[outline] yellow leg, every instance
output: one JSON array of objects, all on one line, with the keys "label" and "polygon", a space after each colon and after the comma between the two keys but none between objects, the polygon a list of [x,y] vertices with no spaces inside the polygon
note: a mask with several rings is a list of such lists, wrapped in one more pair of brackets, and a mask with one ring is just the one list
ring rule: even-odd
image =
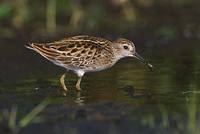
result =
[{"label": "yellow leg", "polygon": [[60,82],[64,91],[63,95],[66,96],[66,92],[69,90],[66,88],[65,81],[65,74],[63,74],[60,79]]},{"label": "yellow leg", "polygon": [[79,91],[81,91],[81,87],[80,86],[82,78],[83,77],[79,77],[79,78],[76,84],[76,89]]}]

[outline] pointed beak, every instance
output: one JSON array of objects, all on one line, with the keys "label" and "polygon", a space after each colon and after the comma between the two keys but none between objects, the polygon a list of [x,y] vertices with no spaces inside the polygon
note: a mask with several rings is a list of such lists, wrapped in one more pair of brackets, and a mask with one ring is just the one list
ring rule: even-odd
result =
[{"label": "pointed beak", "polygon": [[147,65],[150,70],[153,71],[153,65],[152,65],[148,62],[136,52],[132,55],[141,62]]},{"label": "pointed beak", "polygon": [[145,64],[146,62],[143,57],[141,57],[137,52],[132,55],[141,62]]}]

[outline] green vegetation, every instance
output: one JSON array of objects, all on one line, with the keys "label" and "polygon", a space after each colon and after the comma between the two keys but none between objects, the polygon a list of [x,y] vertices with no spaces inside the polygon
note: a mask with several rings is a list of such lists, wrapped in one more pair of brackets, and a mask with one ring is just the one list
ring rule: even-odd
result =
[{"label": "green vegetation", "polygon": [[[122,33],[133,32],[137,29],[142,29],[146,28],[150,29],[157,36],[169,36],[169,39],[173,39],[177,37],[183,36],[187,36],[198,37],[199,29],[199,20],[198,14],[199,12],[198,1],[194,0],[168,0],[170,1],[162,0],[159,1],[155,0],[132,0],[103,0],[99,1],[87,0],[48,0],[44,1],[36,0],[17,0],[19,1],[11,0],[3,0],[0,4],[0,35],[4,37],[14,36],[17,32],[32,33],[36,32],[37,33],[45,32],[52,33],[59,32],[64,33],[97,32],[105,33],[111,31],[114,33]],[[158,31],[154,29],[159,29]]]},{"label": "green vegetation", "polygon": [[23,118],[19,119],[17,117],[17,111],[18,111],[17,107],[12,107],[10,111],[6,110],[1,111],[0,122],[0,124],[4,124],[4,126],[0,125],[0,129],[2,133],[19,133],[21,129],[29,125],[33,122],[37,122],[41,120],[41,119],[38,118],[38,114],[44,110],[45,108],[49,103],[50,102],[46,99],[39,104],[39,105],[34,108],[26,115]]}]

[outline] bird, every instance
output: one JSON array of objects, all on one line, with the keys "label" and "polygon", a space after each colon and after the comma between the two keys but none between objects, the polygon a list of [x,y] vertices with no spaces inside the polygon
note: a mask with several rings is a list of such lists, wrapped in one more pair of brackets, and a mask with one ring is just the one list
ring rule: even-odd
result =
[{"label": "bird", "polygon": [[[33,50],[48,60],[52,62],[56,65],[63,67],[68,70],[72,71],[79,77],[76,83],[76,87],[77,91],[81,91],[81,86],[80,86],[82,78],[85,73],[92,72],[101,71],[110,68],[118,61],[123,58],[128,57],[132,57],[137,59],[148,66],[152,70],[154,66],[142,58],[136,51],[135,44],[131,41],[127,39],[123,38],[119,38],[113,41],[108,40],[103,38],[85,35],[80,35],[76,36],[68,37],[57,41],[46,43],[29,43],[24,46],[27,48]],[[60,82],[64,92],[64,96],[69,91],[65,83],[65,72],[60,78]]]}]

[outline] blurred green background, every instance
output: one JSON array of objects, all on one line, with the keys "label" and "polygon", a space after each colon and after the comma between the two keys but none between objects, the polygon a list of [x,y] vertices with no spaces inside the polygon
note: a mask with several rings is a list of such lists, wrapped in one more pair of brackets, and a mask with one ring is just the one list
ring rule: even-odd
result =
[{"label": "blurred green background", "polygon": [[[42,0],[1,0],[0,5],[0,37],[12,37],[18,34],[32,34],[47,33],[51,34],[60,33],[94,33],[99,35],[112,34],[110,33],[129,35],[134,33],[146,35],[150,33],[158,37],[163,36],[167,38],[173,39],[177,37],[192,37],[199,38],[200,28],[200,21],[199,17],[200,13],[199,7],[200,3],[198,0]],[[147,34],[143,33],[147,31]]]}]

